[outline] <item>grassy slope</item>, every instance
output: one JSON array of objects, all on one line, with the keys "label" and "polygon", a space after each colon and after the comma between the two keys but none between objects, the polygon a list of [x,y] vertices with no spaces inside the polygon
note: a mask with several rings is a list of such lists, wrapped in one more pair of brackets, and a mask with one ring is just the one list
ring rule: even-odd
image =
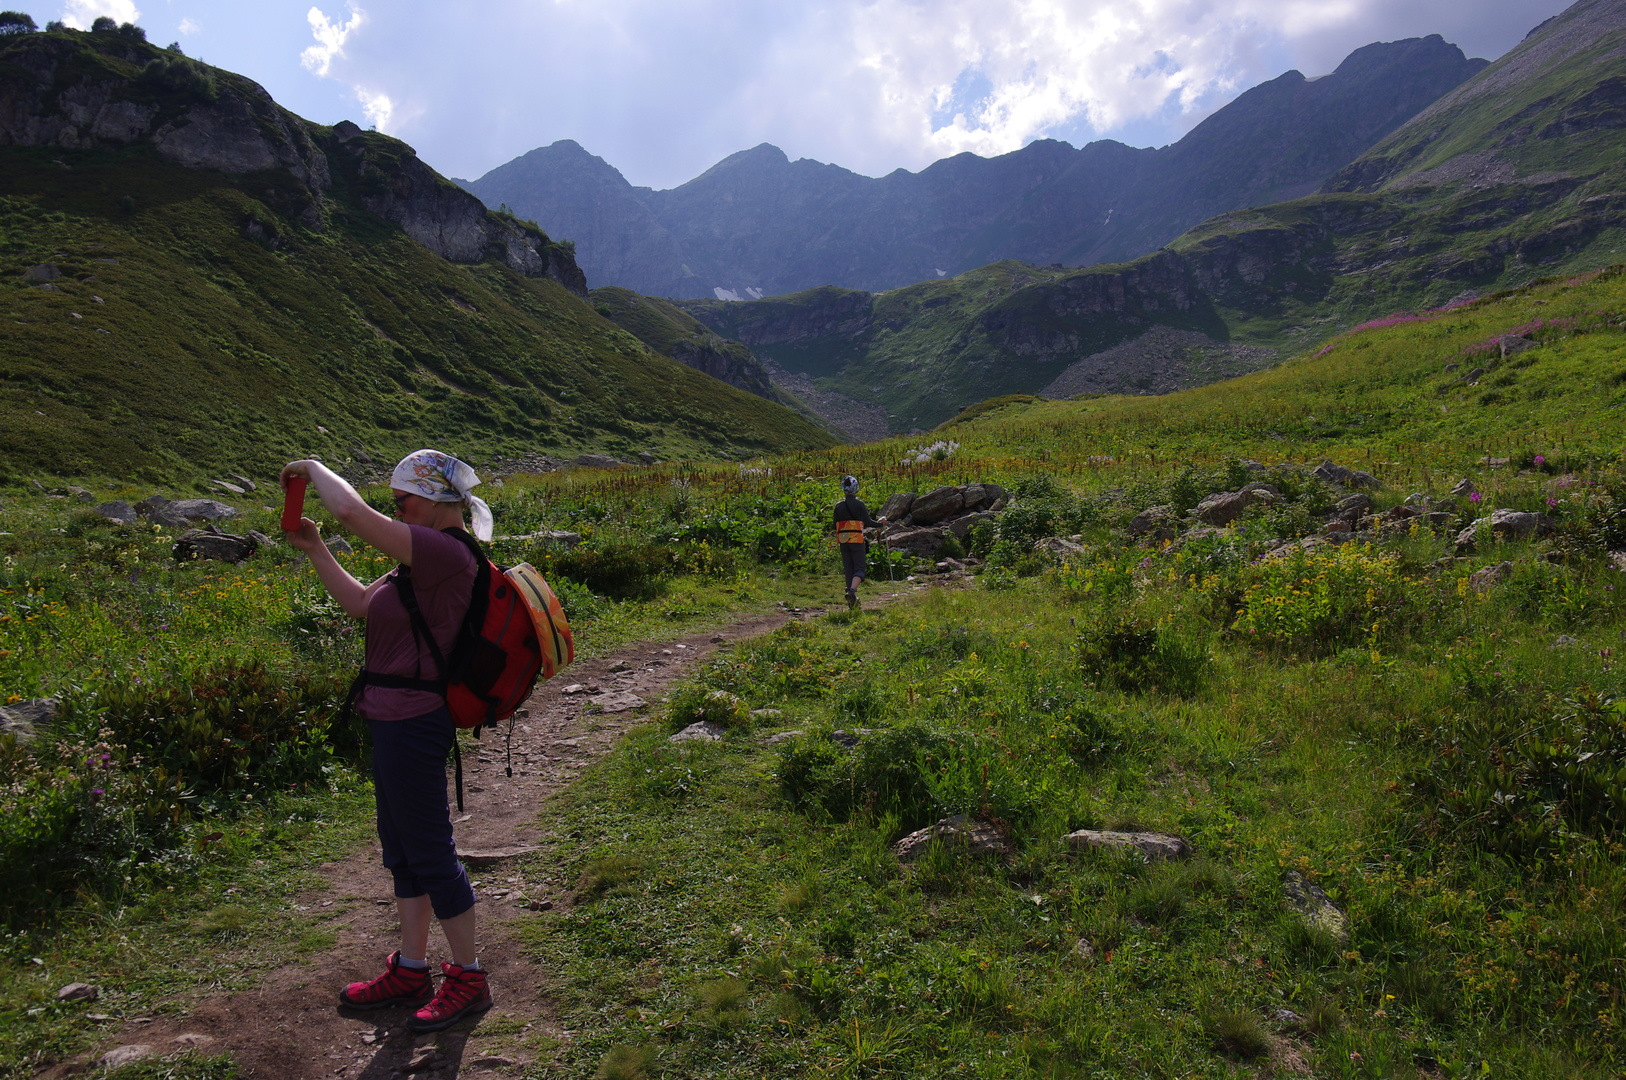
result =
[{"label": "grassy slope", "polygon": [[[248,192],[292,184],[288,176],[235,177],[170,165],[140,147],[117,151],[0,150],[0,318],[0,468],[14,477],[32,475],[166,477],[229,469],[262,472],[296,454],[316,453],[335,461],[360,448],[383,458],[434,442],[474,459],[543,452],[652,450],[664,457],[706,457],[726,448],[759,451],[828,445],[831,437],[804,418],[656,355],[552,280],[523,277],[494,262],[472,267],[447,263],[356,206],[352,162],[337,162],[326,231],[313,232]],[[29,286],[19,272],[44,261],[61,267],[54,291]],[[367,137],[370,166],[387,169],[391,141]],[[278,241],[264,244],[248,235],[251,221]]]}]

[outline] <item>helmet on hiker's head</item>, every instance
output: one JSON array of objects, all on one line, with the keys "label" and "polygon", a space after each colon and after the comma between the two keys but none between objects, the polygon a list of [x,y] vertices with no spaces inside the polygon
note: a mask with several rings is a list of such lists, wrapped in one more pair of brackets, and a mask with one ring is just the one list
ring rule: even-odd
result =
[{"label": "helmet on hiker's head", "polygon": [[859,487],[859,482],[855,476],[847,475],[841,479],[841,487],[844,493],[850,496],[857,493]]}]

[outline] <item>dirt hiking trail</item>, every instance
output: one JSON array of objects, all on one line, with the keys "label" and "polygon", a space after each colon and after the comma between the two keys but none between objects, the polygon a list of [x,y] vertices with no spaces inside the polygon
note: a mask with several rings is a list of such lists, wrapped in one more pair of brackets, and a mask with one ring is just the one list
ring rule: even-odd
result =
[{"label": "dirt hiking trail", "polygon": [[[198,998],[186,1014],[128,1023],[98,1049],[39,1073],[41,1080],[87,1075],[110,1055],[169,1055],[189,1046],[204,1054],[231,1054],[245,1080],[396,1080],[408,1074],[426,1080],[485,1080],[519,1075],[534,1056],[526,1049],[538,1035],[570,1038],[554,1021],[546,990],[549,972],[523,956],[514,927],[521,914],[569,902],[557,887],[523,880],[512,859],[535,841],[539,806],[617,744],[625,732],[648,716],[668,687],[721,646],[772,631],[794,619],[822,614],[825,609],[782,608],[673,641],[635,643],[607,657],[578,662],[536,690],[516,718],[513,737],[513,778],[505,777],[503,732],[488,733],[475,751],[464,757],[465,811],[453,811],[457,841],[480,900],[480,959],[491,975],[495,1006],[488,1014],[437,1033],[416,1035],[406,1028],[410,1011],[403,1007],[364,1012],[339,1007],[336,993],[350,981],[374,977],[397,942],[397,922],[389,876],[381,865],[376,839],[335,862],[316,867],[328,886],[292,898],[304,918],[336,939],[332,947],[267,972],[253,989]],[[648,707],[609,713],[587,706],[593,690],[635,693]],[[912,591],[901,582],[867,594],[867,606],[877,606]],[[436,928],[431,935],[430,963],[437,972],[445,943]]]}]

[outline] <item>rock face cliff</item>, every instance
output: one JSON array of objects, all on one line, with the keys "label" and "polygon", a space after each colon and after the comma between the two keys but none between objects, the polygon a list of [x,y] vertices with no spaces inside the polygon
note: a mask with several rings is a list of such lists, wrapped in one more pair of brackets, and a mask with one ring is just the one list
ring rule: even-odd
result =
[{"label": "rock face cliff", "polygon": [[1003,259],[1082,265],[1139,257],[1214,214],[1308,194],[1379,139],[1485,66],[1436,36],[1364,47],[1324,78],[1308,79],[1294,71],[1246,92],[1173,145],[1153,151],[1104,140],[1081,148],[1047,139],[994,159],[961,154],[924,169],[871,178],[807,159],[793,161],[767,143],[731,156],[690,182],[666,192],[632,187],[616,170],[572,141],[538,149],[467,184],[492,207],[503,203],[578,242],[578,256],[591,281],[669,297],[753,299],[827,284],[875,291],[951,275]]},{"label": "rock face cliff", "polygon": [[85,33],[64,31],[24,35],[9,41],[0,75],[0,147],[51,147],[80,150],[149,146],[161,159],[186,167],[251,178],[271,196],[269,202],[305,228],[323,230],[335,184],[347,183],[362,205],[445,259],[461,264],[496,258],[526,276],[548,276],[585,297],[585,281],[571,254],[533,227],[489,212],[481,202],[422,163],[408,145],[345,121],[331,129],[311,124],[277,105],[259,84],[117,32]]}]

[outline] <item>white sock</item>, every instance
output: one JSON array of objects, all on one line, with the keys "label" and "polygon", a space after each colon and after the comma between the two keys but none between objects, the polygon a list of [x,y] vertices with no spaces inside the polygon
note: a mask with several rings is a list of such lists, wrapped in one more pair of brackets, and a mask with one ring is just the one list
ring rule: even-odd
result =
[{"label": "white sock", "polygon": [[468,965],[465,965],[463,969],[467,971],[484,972],[484,969],[477,957],[475,961]]},{"label": "white sock", "polygon": [[410,958],[401,955],[398,959],[398,963],[401,967],[413,970],[426,971],[428,968],[427,960]]}]

